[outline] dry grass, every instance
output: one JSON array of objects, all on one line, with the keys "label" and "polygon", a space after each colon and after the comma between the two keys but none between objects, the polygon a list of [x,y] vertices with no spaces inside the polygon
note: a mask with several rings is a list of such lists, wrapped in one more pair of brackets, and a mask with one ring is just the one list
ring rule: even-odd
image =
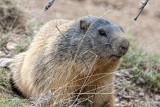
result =
[{"label": "dry grass", "polygon": [[1,0],[0,3],[0,17],[1,15],[0,20],[0,31],[6,33],[7,33],[14,30],[17,33],[24,31],[25,31],[25,21],[23,12],[20,11],[22,10],[17,9],[17,6],[12,2],[10,1],[12,0]]}]

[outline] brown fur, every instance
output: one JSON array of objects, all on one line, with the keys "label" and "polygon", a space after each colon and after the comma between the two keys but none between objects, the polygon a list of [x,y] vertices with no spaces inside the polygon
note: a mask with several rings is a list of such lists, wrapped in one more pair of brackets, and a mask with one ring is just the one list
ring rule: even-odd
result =
[{"label": "brown fur", "polygon": [[[59,103],[61,100],[63,103],[74,104],[78,104],[77,100],[88,103],[89,101],[93,102],[93,105],[97,107],[103,105],[110,107],[114,107],[114,97],[113,93],[114,87],[114,72],[118,66],[120,62],[120,58],[113,57],[109,52],[105,50],[103,55],[103,50],[95,52],[93,47],[93,53],[86,50],[91,48],[87,41],[89,39],[85,39],[77,45],[85,46],[83,48],[79,47],[71,48],[69,46],[64,48],[63,44],[67,44],[69,42],[74,43],[71,37],[70,41],[67,39],[63,41],[61,38],[68,38],[66,35],[70,34],[73,35],[72,33],[74,29],[67,30],[70,28],[76,28],[77,25],[75,21],[57,20],[53,20],[46,24],[35,37],[31,45],[27,51],[16,56],[15,58],[15,62],[12,67],[12,78],[14,81],[17,88],[21,91],[24,96],[31,97],[33,96],[40,97],[41,93],[47,94],[50,90],[54,95],[54,103]],[[120,30],[115,30],[113,26],[114,33],[115,32],[113,38],[115,39],[113,48],[114,52],[121,56],[122,52],[117,51],[119,44],[127,45],[127,50],[128,48],[128,42],[125,38]],[[73,54],[70,54],[68,50],[72,50]],[[57,25],[61,32],[54,26]],[[78,40],[78,36],[77,39],[73,36],[75,40]],[[124,43],[119,42],[124,40]],[[60,34],[63,33],[64,35]],[[58,44],[63,43],[60,45]]]}]

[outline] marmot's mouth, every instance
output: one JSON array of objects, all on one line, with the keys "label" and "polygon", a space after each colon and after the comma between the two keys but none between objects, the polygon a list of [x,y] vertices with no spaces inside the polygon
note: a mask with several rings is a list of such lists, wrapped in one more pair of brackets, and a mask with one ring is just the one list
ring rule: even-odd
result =
[{"label": "marmot's mouth", "polygon": [[122,57],[123,56],[117,55],[112,55],[110,56],[118,59]]}]

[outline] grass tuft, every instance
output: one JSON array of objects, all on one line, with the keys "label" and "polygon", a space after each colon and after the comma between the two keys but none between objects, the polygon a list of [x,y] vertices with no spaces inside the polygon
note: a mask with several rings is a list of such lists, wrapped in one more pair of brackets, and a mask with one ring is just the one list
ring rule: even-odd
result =
[{"label": "grass tuft", "polygon": [[0,86],[4,87],[5,88],[9,89],[10,87],[7,77],[7,73],[5,68],[0,68]]},{"label": "grass tuft", "polygon": [[159,90],[157,91],[160,92],[160,64],[159,66],[160,61],[158,55],[154,54],[151,54],[146,52],[142,49],[138,47],[137,43],[131,39],[130,40],[131,45],[128,52],[123,58],[122,65],[121,63],[120,69],[126,69],[137,68],[131,72],[130,73],[133,77],[130,79],[134,82],[138,83],[138,84],[150,87],[153,87]]},{"label": "grass tuft", "polygon": [[[25,29],[25,20],[23,16],[24,16],[22,12],[18,9],[17,8],[17,7],[13,1],[9,0],[1,0],[0,3],[0,17],[1,15],[0,20],[0,32],[4,32],[8,33],[8,31],[10,31],[14,29],[19,29],[20,31],[24,31]],[[19,32],[18,30],[17,32]]]}]

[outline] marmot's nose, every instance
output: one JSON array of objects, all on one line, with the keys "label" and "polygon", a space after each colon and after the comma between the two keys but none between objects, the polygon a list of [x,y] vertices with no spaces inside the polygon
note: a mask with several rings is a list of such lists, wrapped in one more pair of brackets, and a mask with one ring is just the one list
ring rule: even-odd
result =
[{"label": "marmot's nose", "polygon": [[119,52],[120,56],[121,56],[125,55],[128,50],[130,44],[129,41],[125,38],[121,40],[119,47]]}]

